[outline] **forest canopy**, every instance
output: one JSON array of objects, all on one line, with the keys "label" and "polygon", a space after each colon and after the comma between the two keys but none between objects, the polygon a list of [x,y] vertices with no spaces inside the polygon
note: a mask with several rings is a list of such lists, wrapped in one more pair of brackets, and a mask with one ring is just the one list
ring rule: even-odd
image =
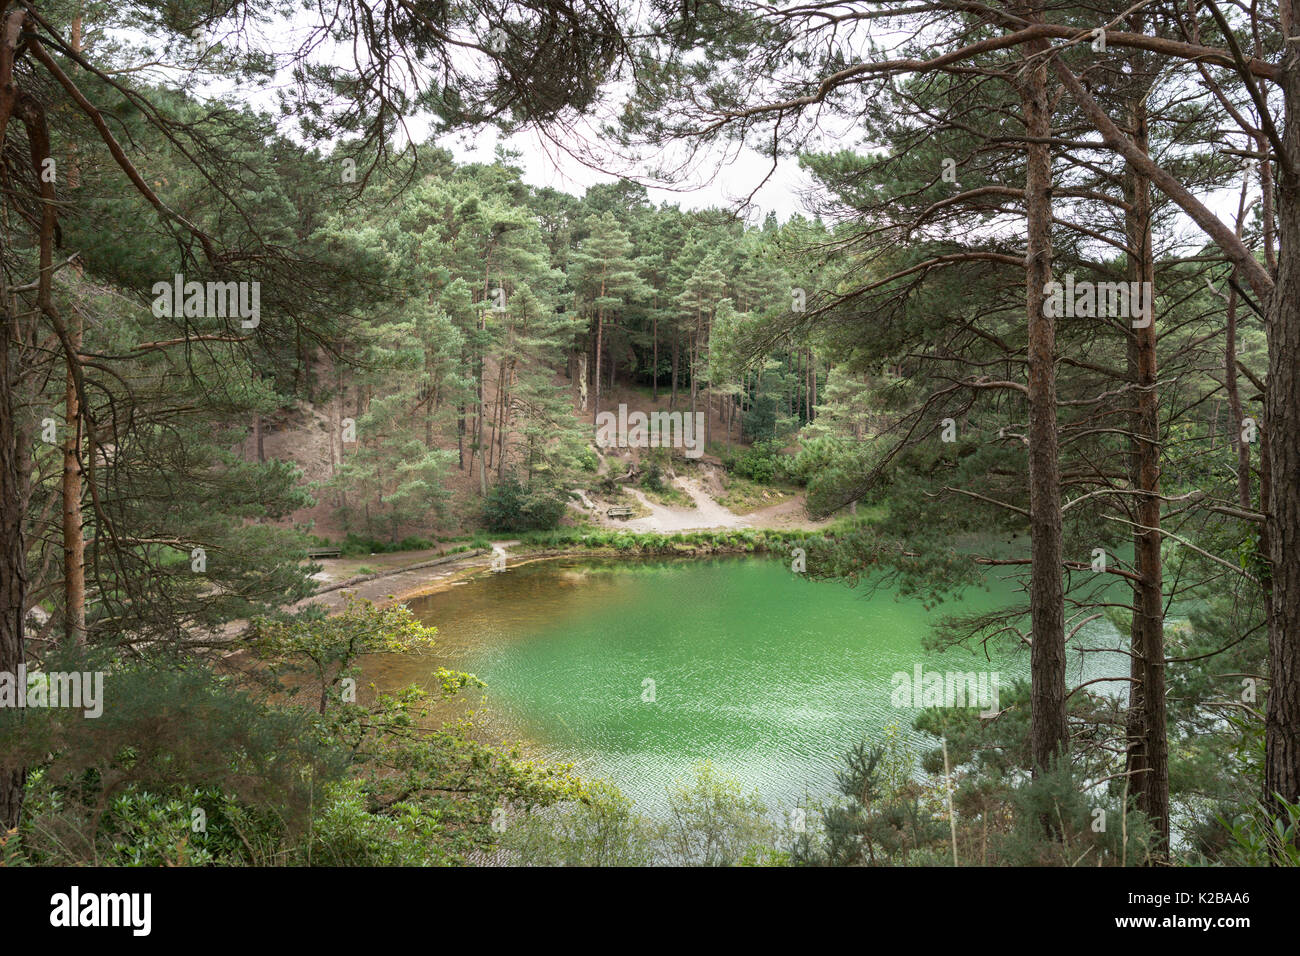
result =
[{"label": "forest canopy", "polygon": [[[359,864],[571,863],[804,864],[1069,863],[1068,847],[1099,865],[1297,863],[1300,804],[1300,109],[1299,1],[1094,6],[879,0],[775,7],[747,2],[510,2],[174,3],[16,0],[0,16],[0,302],[0,674],[99,672],[117,689],[102,720],[0,705],[0,861],[23,863]],[[492,742],[443,708],[481,686],[474,674],[438,667],[437,686],[379,693],[365,684],[367,655],[429,653],[437,637],[406,605],[348,593],[390,572],[504,553],[502,541],[543,550],[694,554],[757,550],[795,563],[794,573],[948,606],[926,644],[1025,656],[1029,674],[989,712],[928,706],[912,727],[928,742],[833,740],[844,765],[811,830],[790,831],[710,765],[672,793],[674,825],[646,821],[615,788]],[[573,192],[536,184],[510,135],[524,130],[591,170],[591,184]],[[1066,662],[1090,622],[1107,621],[1128,672],[1071,686]],[[693,208],[665,197],[698,175],[728,176],[737,155],[754,174],[731,202]],[[728,521],[676,538],[617,529],[702,503]],[[796,168],[807,184],[794,215],[752,214],[770,177]],[[629,437],[627,407],[693,428],[699,446]],[[967,611],[960,597],[998,576],[1016,587],[1012,606]],[[793,500],[798,524],[742,527],[745,515]],[[174,844],[196,800],[211,808],[206,840]],[[491,161],[466,159],[453,137],[489,135],[499,144]],[[1090,825],[1098,792],[1122,808],[1122,832]],[[336,579],[318,561],[362,558]]]}]

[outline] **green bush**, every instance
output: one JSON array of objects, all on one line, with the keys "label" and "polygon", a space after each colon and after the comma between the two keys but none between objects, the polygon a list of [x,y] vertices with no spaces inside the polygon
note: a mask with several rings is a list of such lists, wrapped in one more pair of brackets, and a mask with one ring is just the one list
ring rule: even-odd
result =
[{"label": "green bush", "polygon": [[1300,866],[1300,846],[1297,841],[1300,834],[1300,803],[1290,803],[1278,794],[1281,813],[1259,802],[1240,808],[1232,817],[1220,816],[1218,821],[1231,840],[1222,855],[1230,865],[1251,866]]},{"label": "green bush", "polygon": [[[372,554],[395,553],[409,551],[435,549],[439,543],[435,540],[409,536],[398,541],[384,540],[349,532],[346,536],[340,546],[342,557],[356,557]],[[320,546],[329,546],[329,541]]]},{"label": "green bush", "polygon": [[785,471],[788,478],[797,484],[804,485],[821,473],[838,467],[843,460],[853,457],[852,450],[843,439],[827,436],[822,436],[803,441],[799,452],[791,458],[786,458]]},{"label": "green bush", "polygon": [[650,460],[646,465],[645,470],[641,478],[640,483],[643,488],[655,492],[661,492],[664,487],[662,466],[656,460]]},{"label": "green bush", "polygon": [[521,818],[510,822],[501,841],[502,862],[526,866],[647,866],[654,862],[653,825],[637,812],[633,803],[612,786],[595,781],[583,799],[531,811]]},{"label": "green bush", "polygon": [[541,486],[531,487],[523,485],[512,473],[505,477],[489,490],[483,506],[483,521],[490,530],[502,532],[517,532],[552,529],[557,526],[566,509],[563,498],[551,488]]},{"label": "green bush", "polygon": [[304,862],[317,866],[414,866],[445,865],[450,862],[435,840],[441,829],[435,817],[417,805],[397,804],[381,815],[373,812],[361,781],[347,781],[330,787],[323,805],[313,821],[312,835]]},{"label": "green bush", "polygon": [[682,866],[726,866],[764,864],[784,862],[777,850],[779,831],[757,791],[746,794],[738,780],[717,771],[707,760],[696,767],[694,781],[677,781],[668,788],[669,814],[656,832],[661,854],[666,864]]},{"label": "green bush", "polygon": [[790,858],[778,845],[782,835],[773,817],[756,792],[746,793],[738,780],[719,772],[707,762],[696,766],[693,778],[668,786],[668,812],[664,820],[652,820],[638,813],[634,804],[612,786],[598,782],[589,785],[581,799],[561,802],[510,821],[500,842],[503,864],[557,866],[643,866],[655,864],[694,866],[785,865]]},{"label": "green bush", "polygon": [[[106,670],[113,701],[96,720],[85,720],[80,711],[64,708],[25,710],[16,721],[0,709],[0,751],[29,767],[20,843],[27,861],[37,865],[134,865],[265,864],[273,861],[271,848],[306,826],[311,810],[314,783],[336,778],[344,769],[347,754],[318,734],[306,709],[269,706],[264,692],[238,688],[233,679],[192,662],[177,668],[164,661],[121,664]],[[74,669],[99,670],[91,657]],[[201,829],[194,829],[196,808],[206,818]],[[49,661],[52,670],[69,668],[65,661]]]},{"label": "green bush", "polygon": [[761,484],[770,484],[773,480],[786,476],[789,456],[783,455],[775,441],[758,441],[749,449],[724,461],[725,465],[731,473]]},{"label": "green bush", "polygon": [[[289,833],[284,820],[268,809],[257,809],[217,786],[190,788],[176,786],[146,789],[136,784],[126,784],[110,799],[96,826],[95,797],[103,792],[97,788],[53,786],[44,768],[35,771],[28,783],[24,833],[28,863],[48,865],[153,866],[239,866],[284,864],[285,841]],[[94,775],[85,782],[96,783],[103,779]]]}]

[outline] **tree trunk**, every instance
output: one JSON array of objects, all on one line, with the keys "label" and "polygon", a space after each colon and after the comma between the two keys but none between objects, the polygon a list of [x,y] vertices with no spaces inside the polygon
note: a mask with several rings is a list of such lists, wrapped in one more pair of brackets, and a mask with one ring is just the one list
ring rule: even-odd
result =
[{"label": "tree trunk", "polygon": [[680,353],[678,331],[674,325],[673,329],[671,384],[670,408],[676,408],[678,389],[679,363],[679,351]]},{"label": "tree trunk", "polygon": [[702,307],[697,304],[697,320],[695,330],[691,340],[689,361],[690,381],[691,416],[694,421],[698,405],[698,371],[701,341],[702,321]]},{"label": "tree trunk", "polygon": [[[710,367],[704,391],[705,405],[705,449],[712,443],[712,432],[711,428],[713,407],[712,402],[712,371]],[[705,330],[705,347],[711,356],[712,314],[707,315]],[[695,436],[697,441],[699,436]]]},{"label": "tree trunk", "polygon": [[[1269,368],[1264,435],[1270,480],[1266,526],[1273,598],[1269,603],[1270,685],[1266,717],[1265,799],[1277,809],[1277,796],[1293,803],[1300,799],[1300,177],[1283,166],[1278,169],[1277,196],[1279,255],[1277,278],[1268,303]],[[1284,148],[1293,166],[1300,161],[1300,45],[1287,43],[1280,76],[1285,106]],[[1300,0],[1285,0],[1280,6],[1290,34],[1300,22]]]},{"label": "tree trunk", "polygon": [[477,418],[476,439],[471,464],[471,477],[473,473],[474,460],[477,459],[481,497],[486,497],[487,487],[484,439],[485,431],[485,418],[486,410],[482,381],[480,377],[478,403],[476,408]]},{"label": "tree trunk", "polygon": [[811,400],[810,421],[815,420],[816,408],[818,403],[817,386],[817,374],[815,353],[810,353],[811,365]]},{"label": "tree trunk", "polygon": [[[16,420],[15,386],[21,373],[18,361],[10,357],[11,344],[17,337],[18,318],[11,310],[11,297],[0,271],[0,306],[3,310],[3,324],[0,328],[0,671],[15,676],[26,661],[23,632],[27,579],[25,562],[26,550],[23,525],[27,503],[27,483],[24,472],[30,438]],[[21,811],[26,772],[24,767],[14,765],[4,754],[0,754],[0,830],[9,831],[17,826]]]},{"label": "tree trunk", "polygon": [[580,410],[586,413],[588,406],[588,354],[584,351],[578,355],[578,372],[576,376],[580,395]]},{"label": "tree trunk", "polygon": [[653,379],[652,390],[653,400],[657,405],[658,395],[658,328],[657,305],[657,297],[656,295],[655,304],[656,313],[652,321],[653,357]]},{"label": "tree trunk", "polygon": [[503,417],[504,403],[504,360],[498,363],[497,380],[496,384],[493,417],[488,434],[487,465],[491,469],[497,459],[496,452],[498,436],[504,427]]},{"label": "tree trunk", "polygon": [[[65,420],[64,463],[62,480],[65,619],[65,642],[82,646],[86,640],[85,575],[85,547],[82,513],[82,475],[80,459],[82,417],[76,381],[71,364],[77,356],[69,356],[65,396]],[[73,310],[68,319],[68,336],[75,352],[79,351],[83,340],[83,321],[79,312]],[[67,182],[70,189],[78,187],[81,181],[75,142],[69,148],[69,163]],[[70,48],[75,52],[81,51],[82,18],[79,12],[71,21]]]},{"label": "tree trunk", "polygon": [[501,416],[502,422],[499,434],[499,443],[497,451],[497,468],[498,482],[503,478],[506,459],[506,449],[507,431],[510,426],[510,413],[514,380],[515,360],[511,358],[507,372],[504,394],[502,400]]},{"label": "tree trunk", "polygon": [[812,419],[812,392],[813,360],[811,350],[805,352],[804,364],[805,382],[804,392],[805,400],[805,423],[811,423]]},{"label": "tree trunk", "polygon": [[[1032,563],[1030,593],[1032,637],[1031,658],[1031,750],[1035,777],[1050,768],[1068,750],[1069,740],[1065,701],[1065,650],[1062,578],[1062,528],[1056,407],[1054,319],[1044,315],[1045,289],[1051,278],[1051,156],[1048,142],[1051,132],[1047,80],[1047,39],[1029,42],[1027,54],[1035,59],[1027,66],[1022,95],[1028,137],[1026,183],[1029,448],[1028,459]],[[1041,20],[1041,11],[1035,11],[1033,20]]]},{"label": "tree trunk", "polygon": [[439,393],[434,369],[426,351],[425,367],[426,381],[425,387],[426,395],[424,423],[425,441],[426,448],[430,450],[434,449],[434,421],[439,402]]},{"label": "tree trunk", "polygon": [[1252,508],[1250,443],[1243,440],[1242,434],[1245,415],[1240,398],[1236,352],[1236,323],[1238,296],[1236,288],[1229,285],[1226,316],[1225,359],[1225,383],[1228,399],[1232,431],[1231,440],[1236,446],[1238,460],[1237,471],[1238,503],[1244,511]]},{"label": "tree trunk", "polygon": [[[65,396],[65,437],[63,451],[62,500],[63,508],[62,525],[64,567],[65,627],[65,641],[71,645],[83,645],[86,640],[85,574],[85,547],[82,516],[82,477],[80,457],[82,418],[77,387],[71,364],[78,359],[69,356]],[[83,327],[80,314],[73,309],[68,321],[68,337],[75,350],[79,351],[82,343]]]},{"label": "tree trunk", "polygon": [[[1136,584],[1133,652],[1141,687],[1138,725],[1143,739],[1137,763],[1141,770],[1132,780],[1140,810],[1147,814],[1157,834],[1156,856],[1161,859],[1167,854],[1169,831],[1168,761],[1162,585],[1159,416],[1157,386],[1157,346],[1153,304],[1142,297],[1150,312],[1142,318],[1146,326],[1132,329],[1131,345],[1138,388],[1131,441],[1137,490],[1141,491],[1136,509],[1137,527],[1134,532],[1135,563],[1140,579]],[[1149,179],[1130,164],[1126,175],[1129,209],[1126,215],[1127,242],[1130,248],[1128,276],[1131,282],[1154,283],[1154,262],[1151,225],[1151,187]],[[1135,101],[1130,118],[1134,143],[1144,154],[1149,151],[1144,87]],[[1142,58],[1134,56],[1134,75],[1140,74]],[[1154,285],[1139,285],[1143,290]]]},{"label": "tree trunk", "polygon": [[[461,399],[457,404],[457,432],[458,454],[458,466],[460,470],[465,471],[465,441],[467,426],[467,408],[462,391]],[[463,345],[461,349],[460,362],[462,371],[470,365],[467,351]]]},{"label": "tree trunk", "polygon": [[597,332],[595,344],[594,365],[593,408],[593,423],[597,422],[600,411],[601,383],[601,357],[603,333],[603,310],[597,310]]}]

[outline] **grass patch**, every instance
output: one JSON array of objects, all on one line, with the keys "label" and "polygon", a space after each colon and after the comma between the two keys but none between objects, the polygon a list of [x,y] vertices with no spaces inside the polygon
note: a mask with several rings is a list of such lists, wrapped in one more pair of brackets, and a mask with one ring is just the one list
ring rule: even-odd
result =
[{"label": "grass patch", "polygon": [[641,489],[646,498],[662,506],[696,508],[696,501],[676,486],[665,481],[656,490],[643,486]]},{"label": "grass patch", "polygon": [[758,553],[783,551],[806,538],[824,535],[824,532],[810,532],[798,529],[724,529],[668,534],[653,532],[636,532],[613,529],[586,531],[574,529],[560,529],[553,531],[528,533],[519,536],[522,543],[535,548],[554,549],[576,549],[653,555],[707,553]]},{"label": "grass patch", "polygon": [[723,491],[716,499],[720,504],[737,514],[745,514],[786,501],[798,493],[793,487],[762,484],[738,475],[727,473],[722,477]]}]

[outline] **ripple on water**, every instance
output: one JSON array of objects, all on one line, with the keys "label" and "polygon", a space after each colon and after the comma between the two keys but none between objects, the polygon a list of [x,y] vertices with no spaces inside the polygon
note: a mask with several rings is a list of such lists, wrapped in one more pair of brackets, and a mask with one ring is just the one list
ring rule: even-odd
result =
[{"label": "ripple on water", "polygon": [[[961,650],[937,658],[923,653],[921,642],[931,619],[917,602],[803,580],[780,562],[753,557],[710,560],[537,562],[411,602],[418,616],[439,628],[437,658],[389,658],[370,668],[381,689],[427,680],[438,665],[470,670],[486,681],[495,725],[504,735],[533,741],[540,755],[575,764],[581,774],[609,779],[651,813],[664,806],[666,786],[692,776],[695,765],[707,759],[773,804],[829,793],[844,750],[896,723],[910,740],[922,740],[909,728],[916,712],[891,706],[892,674],[911,673],[917,663],[934,670],[999,670],[1003,684],[1025,673],[1024,657],[1010,653],[990,664]],[[1009,589],[1002,587],[945,605],[946,611],[992,608],[1013,600]],[[1088,669],[1096,674],[1115,663],[1093,654]]]}]

